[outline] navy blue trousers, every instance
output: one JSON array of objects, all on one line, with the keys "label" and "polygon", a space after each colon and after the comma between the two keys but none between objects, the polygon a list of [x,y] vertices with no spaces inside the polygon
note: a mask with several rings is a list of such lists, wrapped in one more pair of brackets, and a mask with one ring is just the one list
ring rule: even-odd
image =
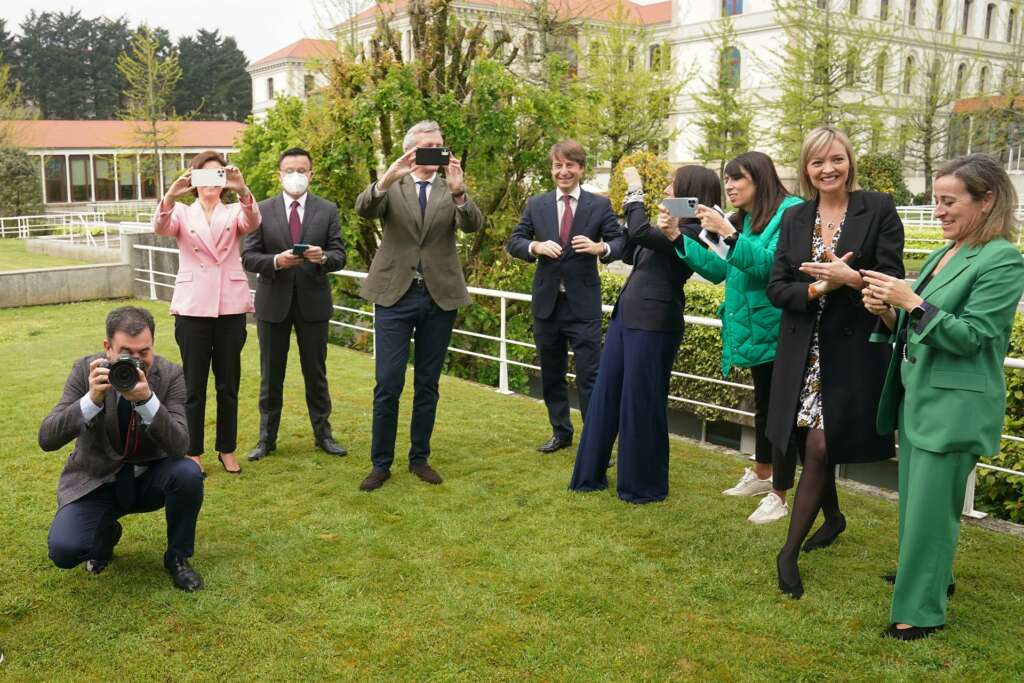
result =
[{"label": "navy blue trousers", "polygon": [[414,342],[414,393],[410,433],[409,464],[426,463],[430,453],[430,441],[434,427],[439,393],[439,382],[457,311],[443,311],[434,301],[425,286],[415,283],[393,306],[375,306],[375,354],[376,384],[374,390],[371,459],[374,468],[389,470],[394,458],[400,396],[404,387],[411,337]]},{"label": "navy blue trousers", "polygon": [[167,549],[164,557],[165,567],[176,557],[191,557],[194,551],[197,519],[203,502],[203,477],[198,465],[188,458],[166,458],[153,464],[140,476],[135,478],[129,501],[118,495],[115,483],[104,484],[85,496],[58,509],[50,528],[48,540],[49,558],[60,568],[69,569],[89,559],[107,561],[112,556],[111,533],[114,521],[128,514],[150,512],[165,508],[167,527]]},{"label": "navy blue trousers", "polygon": [[620,499],[634,504],[661,501],[668,496],[669,456],[667,402],[671,369],[682,338],[682,332],[657,332],[625,328],[616,316],[609,325],[596,382],[594,386],[569,488],[581,492],[608,489],[607,470],[613,445],[618,436],[618,464],[617,491]]}]

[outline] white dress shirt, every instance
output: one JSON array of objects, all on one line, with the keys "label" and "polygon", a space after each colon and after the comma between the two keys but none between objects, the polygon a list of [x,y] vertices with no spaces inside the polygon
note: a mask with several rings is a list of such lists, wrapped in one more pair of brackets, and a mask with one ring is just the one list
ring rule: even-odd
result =
[{"label": "white dress shirt", "polygon": [[308,192],[304,192],[299,198],[295,199],[283,191],[282,196],[285,207],[285,212],[286,218],[290,219],[292,203],[297,200],[299,203],[297,210],[300,223],[304,220],[304,209],[308,194]]},{"label": "white dress shirt", "polygon": [[[558,196],[556,201],[557,219],[557,227],[560,233],[563,218],[565,211],[565,202],[563,198],[566,196],[571,197],[569,202],[573,217],[575,218],[581,193],[581,186],[577,185],[571,192],[567,193],[558,191]],[[602,258],[606,258],[610,253],[610,245],[604,242],[603,247],[604,252]],[[532,244],[529,250],[532,255],[534,253]]]}]

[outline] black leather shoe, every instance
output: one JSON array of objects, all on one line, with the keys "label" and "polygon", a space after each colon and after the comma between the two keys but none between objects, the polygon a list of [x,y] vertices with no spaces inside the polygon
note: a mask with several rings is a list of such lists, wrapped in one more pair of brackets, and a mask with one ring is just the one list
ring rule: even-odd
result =
[{"label": "black leather shoe", "polygon": [[[102,572],[109,564],[109,560],[99,560],[91,559],[86,561],[85,566],[85,570],[91,574],[96,575]],[[115,520],[111,527],[111,553],[122,538],[123,528],[119,521]]]},{"label": "black leather shoe", "polygon": [[371,491],[380,488],[387,479],[390,478],[390,470],[374,467],[364,480],[360,484],[359,489],[363,491]]},{"label": "black leather shoe", "polygon": [[891,623],[886,630],[881,633],[882,638],[892,638],[903,641],[909,641],[921,639],[927,637],[933,633],[943,629],[943,625],[928,627],[921,627],[911,626],[905,629],[899,629],[895,623]]},{"label": "black leather shoe", "polygon": [[[896,581],[896,574],[889,574],[881,576],[885,581],[891,585],[894,585]],[[951,597],[955,594],[956,586],[955,582],[951,583],[947,586],[947,597]]]},{"label": "black leather shoe", "polygon": [[316,447],[329,454],[341,457],[347,455],[347,450],[341,445],[333,439],[333,437],[328,436],[316,441]]},{"label": "black leather shoe", "polygon": [[190,565],[187,558],[181,557],[175,557],[169,565],[165,565],[172,579],[173,584],[179,589],[189,592],[194,592],[203,588],[203,581],[201,577]]},{"label": "black leather shoe", "polygon": [[572,439],[556,436],[552,436],[549,440],[537,448],[537,451],[543,453],[552,453],[572,445]]},{"label": "black leather shoe", "polygon": [[780,590],[794,599],[800,599],[804,592],[798,566],[794,559],[784,558],[783,554],[779,553],[777,557],[777,565],[778,585]]},{"label": "black leather shoe", "polygon": [[276,446],[270,445],[263,441],[259,441],[255,447],[250,451],[247,457],[248,461],[257,461],[265,457],[270,453],[276,450]]},{"label": "black leather shoe", "polygon": [[837,525],[832,527],[826,523],[821,526],[805,543],[803,547],[803,552],[810,552],[814,550],[830,546],[836,539],[846,528],[846,521],[845,516],[841,515]]}]

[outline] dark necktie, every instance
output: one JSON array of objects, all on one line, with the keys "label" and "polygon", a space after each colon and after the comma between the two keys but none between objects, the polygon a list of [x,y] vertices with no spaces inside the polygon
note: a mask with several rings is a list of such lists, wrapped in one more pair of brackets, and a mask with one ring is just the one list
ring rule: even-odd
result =
[{"label": "dark necktie", "polygon": [[118,397],[117,404],[118,424],[122,445],[126,442],[133,409],[132,403],[122,397]]},{"label": "dark necktie", "polygon": [[301,236],[301,221],[298,213],[299,201],[292,201],[289,219],[289,226],[291,237],[293,244],[299,243]]},{"label": "dark necktie", "polygon": [[564,210],[561,222],[559,235],[561,244],[564,248],[569,242],[569,237],[573,221],[573,214],[570,201],[571,195],[561,195],[564,202]]},{"label": "dark necktie", "polygon": [[429,181],[416,181],[418,186],[418,198],[421,214],[421,218],[425,216],[427,201],[426,189],[429,184]]},{"label": "dark necktie", "polygon": [[[115,483],[115,496],[120,506],[125,510],[131,510],[134,504],[135,496],[134,465],[126,460],[116,474]],[[118,397],[117,406],[118,425],[122,444],[126,444],[133,413],[133,404],[122,397]],[[128,452],[127,447],[124,452]]]}]

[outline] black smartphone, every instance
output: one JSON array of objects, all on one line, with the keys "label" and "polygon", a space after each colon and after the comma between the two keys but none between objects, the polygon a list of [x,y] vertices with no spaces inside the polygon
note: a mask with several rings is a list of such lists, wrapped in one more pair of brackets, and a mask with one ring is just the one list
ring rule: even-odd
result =
[{"label": "black smartphone", "polygon": [[292,253],[297,256],[302,256],[304,253],[311,245],[299,243],[293,245],[292,249]]},{"label": "black smartphone", "polygon": [[415,160],[416,165],[423,166],[445,166],[449,165],[450,153],[450,149],[446,147],[420,147],[416,149]]}]

